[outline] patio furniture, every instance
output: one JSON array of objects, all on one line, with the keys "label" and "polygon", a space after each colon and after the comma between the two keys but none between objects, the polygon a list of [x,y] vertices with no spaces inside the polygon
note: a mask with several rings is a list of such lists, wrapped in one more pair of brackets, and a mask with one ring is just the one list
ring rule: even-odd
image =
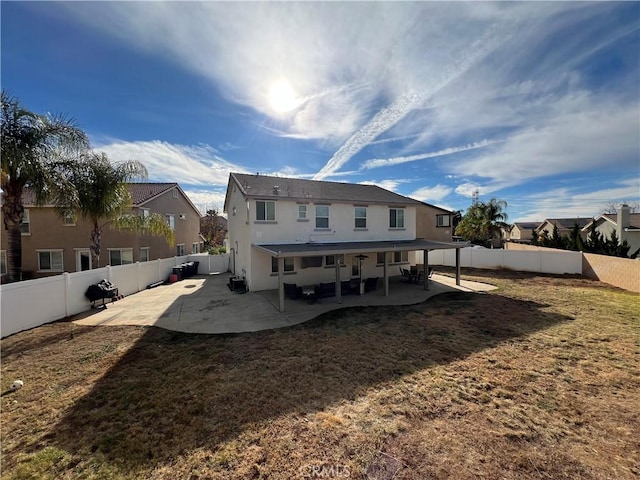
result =
[{"label": "patio furniture", "polygon": [[330,297],[335,296],[335,283],[321,283],[315,286],[315,291],[317,299]]},{"label": "patio furniture", "polygon": [[316,297],[315,287],[311,286],[312,287],[301,287],[301,294],[303,298],[307,300],[309,304],[314,304],[317,300],[317,295]]},{"label": "patio furniture", "polygon": [[240,277],[231,277],[229,280],[229,286],[230,290],[236,293],[245,293],[247,290],[245,279]]},{"label": "patio furniture", "polygon": [[368,292],[375,291],[377,287],[378,277],[370,277],[365,280],[365,292]]},{"label": "patio furniture", "polygon": [[302,287],[298,287],[297,284],[283,283],[285,297],[292,300],[296,300],[303,297],[303,291]]}]

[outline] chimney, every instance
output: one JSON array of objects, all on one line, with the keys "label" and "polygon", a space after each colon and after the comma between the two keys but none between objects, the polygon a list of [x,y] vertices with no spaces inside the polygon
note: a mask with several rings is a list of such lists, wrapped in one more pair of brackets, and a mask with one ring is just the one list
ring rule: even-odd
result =
[{"label": "chimney", "polygon": [[620,208],[618,209],[616,223],[616,231],[620,244],[626,237],[625,228],[628,228],[630,225],[630,207],[626,204],[621,204]]}]

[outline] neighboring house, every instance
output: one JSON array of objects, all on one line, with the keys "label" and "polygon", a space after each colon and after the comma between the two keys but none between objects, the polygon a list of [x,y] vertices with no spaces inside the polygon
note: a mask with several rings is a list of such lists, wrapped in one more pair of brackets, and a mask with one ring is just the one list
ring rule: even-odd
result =
[{"label": "neighboring house", "polygon": [[453,233],[452,220],[453,212],[424,202],[419,202],[416,207],[416,238],[448,242],[452,242]]},{"label": "neighboring house", "polygon": [[[126,264],[200,252],[201,242],[199,235],[199,225],[200,213],[177,183],[129,183],[128,187],[133,201],[132,212],[140,215],[161,214],[175,230],[175,246],[170,246],[164,237],[147,234],[138,234],[106,227],[102,232],[100,266]],[[27,189],[23,195],[25,214],[22,229],[22,268],[24,277],[40,277],[65,272],[73,272],[91,269],[90,241],[91,223],[83,218],[59,218],[52,205],[36,207],[32,193]],[[2,234],[1,245],[2,273],[6,273],[7,234]]]},{"label": "neighboring house", "polygon": [[553,234],[554,226],[558,227],[559,236],[569,236],[576,223],[580,230],[582,240],[587,239],[582,230],[587,224],[591,222],[592,218],[562,218],[560,219],[546,219],[536,227],[536,231],[540,237],[546,229],[550,238]]},{"label": "neighboring house", "polygon": [[634,254],[640,247],[640,213],[630,213],[630,208],[627,204],[621,205],[616,214],[601,214],[584,226],[581,233],[585,239],[590,231],[592,223],[595,222],[596,230],[606,238],[610,238],[613,231],[615,231],[621,244],[625,239],[630,247],[629,255]]},{"label": "neighboring house", "polygon": [[540,224],[539,222],[516,222],[511,226],[511,230],[503,232],[504,237],[506,240],[518,243],[529,243],[532,241],[532,237],[533,231],[537,229]]},{"label": "neighboring house", "polygon": [[[224,212],[227,212],[232,271],[245,279],[249,289],[255,291],[280,288],[281,308],[284,309],[283,282],[305,285],[344,280],[374,277],[383,278],[386,294],[388,294],[388,275],[399,275],[399,266],[409,267],[409,252],[445,248],[461,248],[464,244],[448,244],[418,239],[418,215],[426,215],[431,210],[434,216],[451,213],[381,188],[377,186],[231,173],[226,194]],[[425,219],[420,227],[425,233],[436,227]]]}]

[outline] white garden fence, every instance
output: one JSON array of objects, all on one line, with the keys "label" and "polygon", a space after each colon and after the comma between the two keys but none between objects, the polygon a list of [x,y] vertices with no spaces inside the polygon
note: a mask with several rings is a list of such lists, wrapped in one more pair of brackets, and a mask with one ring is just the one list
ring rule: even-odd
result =
[{"label": "white garden fence", "polygon": [[89,309],[91,304],[85,296],[87,288],[103,279],[107,279],[117,286],[121,295],[128,295],[146,289],[148,285],[161,281],[165,281],[173,271],[173,267],[188,261],[198,261],[198,275],[228,271],[229,255],[195,254],[191,255],[112,267],[106,267],[82,272],[70,273],[9,284],[0,286],[0,336],[4,337],[14,333],[80,313]]},{"label": "white garden fence", "polygon": [[[460,266],[484,269],[508,269],[518,271],[522,271],[557,274],[582,274],[582,253],[571,251],[519,251],[499,249],[488,249],[468,247],[460,250]],[[434,250],[429,253],[428,261],[430,265],[455,266],[455,250]],[[419,253],[418,258],[418,263],[423,263]]]}]

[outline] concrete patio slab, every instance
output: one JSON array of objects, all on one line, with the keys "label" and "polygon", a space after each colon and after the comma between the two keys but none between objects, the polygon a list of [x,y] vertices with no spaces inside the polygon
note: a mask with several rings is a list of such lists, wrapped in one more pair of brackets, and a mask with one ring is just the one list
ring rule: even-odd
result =
[{"label": "concrete patio slab", "polygon": [[474,292],[483,292],[496,288],[490,285],[463,281],[461,286],[456,286],[453,278],[435,274],[429,284],[429,290],[424,290],[422,285],[404,283],[401,277],[390,277],[390,296],[385,298],[381,279],[377,290],[363,295],[346,295],[339,304],[335,297],[323,299],[311,304],[303,300],[285,300],[285,313],[278,312],[278,291],[250,292],[240,294],[230,291],[227,286],[229,273],[189,278],[175,283],[139,292],[116,302],[108,303],[106,308],[94,309],[72,317],[72,322],[81,325],[123,325],[156,326],[170,330],[191,333],[216,334],[250,332],[285,327],[305,322],[329,311],[354,306],[409,305],[423,302],[430,297],[444,292],[460,290]]}]

